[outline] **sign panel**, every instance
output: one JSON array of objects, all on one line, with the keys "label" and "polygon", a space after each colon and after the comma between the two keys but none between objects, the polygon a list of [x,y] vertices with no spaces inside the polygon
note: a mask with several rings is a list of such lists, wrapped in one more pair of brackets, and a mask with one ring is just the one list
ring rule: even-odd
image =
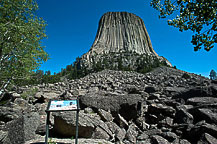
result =
[{"label": "sign panel", "polygon": [[77,102],[77,100],[52,100],[50,103],[50,105],[48,109],[50,111],[59,111],[70,110],[74,110],[78,109]]}]

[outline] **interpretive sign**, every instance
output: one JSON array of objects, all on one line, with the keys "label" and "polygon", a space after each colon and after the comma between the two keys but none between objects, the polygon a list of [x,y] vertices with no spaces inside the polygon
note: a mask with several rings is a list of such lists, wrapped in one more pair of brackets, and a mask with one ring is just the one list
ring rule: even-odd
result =
[{"label": "interpretive sign", "polygon": [[75,100],[50,100],[47,107],[46,114],[47,112],[46,128],[45,144],[48,144],[49,130],[49,126],[50,112],[67,111],[76,111],[76,129],[75,144],[78,144],[78,122],[80,106],[79,105],[79,100],[77,99],[73,99]]},{"label": "interpretive sign", "polygon": [[50,103],[50,105],[48,109],[48,111],[59,111],[72,110],[76,110],[77,108],[77,100],[52,100]]}]

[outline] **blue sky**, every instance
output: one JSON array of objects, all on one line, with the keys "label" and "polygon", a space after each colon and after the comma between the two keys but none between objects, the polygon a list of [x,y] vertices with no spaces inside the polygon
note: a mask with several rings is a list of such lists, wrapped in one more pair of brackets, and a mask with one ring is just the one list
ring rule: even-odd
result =
[{"label": "blue sky", "polygon": [[36,0],[39,6],[38,15],[44,19],[47,23],[46,32],[48,39],[43,40],[43,45],[46,46],[45,50],[50,55],[50,59],[48,61],[41,65],[40,69],[45,71],[50,70],[52,73],[61,71],[61,68],[65,68],[67,65],[72,64],[77,57],[82,55],[88,51],[94,41],[97,30],[99,19],[104,13],[114,11],[124,11],[134,13],[143,19],[152,42],[154,50],[161,56],[163,56],[179,69],[189,72],[208,76],[211,69],[217,70],[217,44],[213,49],[208,52],[202,49],[198,52],[194,52],[192,43],[190,43],[192,34],[190,31],[184,32],[180,32],[175,28],[167,25],[166,19],[159,19],[157,11],[150,7],[150,0],[60,0]]}]

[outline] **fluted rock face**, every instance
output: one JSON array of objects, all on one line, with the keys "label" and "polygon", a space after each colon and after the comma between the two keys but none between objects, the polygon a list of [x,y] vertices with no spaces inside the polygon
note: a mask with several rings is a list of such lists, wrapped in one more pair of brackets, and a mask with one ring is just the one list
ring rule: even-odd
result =
[{"label": "fluted rock face", "polygon": [[142,19],[135,15],[131,13],[123,12],[109,12],[105,14],[104,14],[100,20],[98,30],[95,41],[94,42],[91,48],[91,51],[96,51],[94,52],[99,53],[103,52],[105,53],[112,52],[121,52],[126,51],[135,52],[139,54],[153,54],[157,55],[154,51],[148,34],[146,28]]},{"label": "fluted rock face", "polygon": [[[126,67],[131,67],[132,71],[138,68],[138,61],[144,61],[145,58],[151,60],[144,63],[153,63],[156,59],[161,62],[165,62],[171,66],[171,64],[164,58],[157,55],[152,46],[148,33],[144,24],[143,20],[137,16],[131,13],[123,12],[108,12],[103,15],[100,20],[96,37],[94,42],[91,48],[87,53],[83,55],[79,61],[77,61],[81,67],[84,66],[91,69],[92,65],[97,63],[102,60],[106,61],[110,63],[117,63],[112,66],[118,66],[117,62],[118,63]],[[138,58],[143,55],[143,58]],[[136,64],[137,62],[137,66],[132,66]],[[105,58],[106,56],[106,60],[104,60]]]}]

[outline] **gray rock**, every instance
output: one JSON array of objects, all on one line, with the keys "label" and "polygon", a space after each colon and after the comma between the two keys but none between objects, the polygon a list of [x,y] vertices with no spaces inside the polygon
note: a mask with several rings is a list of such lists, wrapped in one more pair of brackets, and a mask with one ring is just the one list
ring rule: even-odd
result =
[{"label": "gray rock", "polygon": [[153,93],[159,90],[158,89],[158,88],[154,86],[148,86],[146,87],[145,88],[145,92],[149,93]]},{"label": "gray rock", "polygon": [[8,107],[10,106],[6,107],[1,107],[0,110],[0,121],[7,122],[17,119],[18,117],[22,115],[22,108],[18,106],[12,105],[13,106]]},{"label": "gray rock", "polygon": [[172,142],[177,139],[179,138],[175,133],[171,132],[165,132],[161,134],[162,137],[166,139],[170,142]]},{"label": "gray rock", "polygon": [[0,144],[3,144],[5,141],[8,134],[7,132],[0,130]]},{"label": "gray rock", "polygon": [[[106,132],[110,137],[112,136],[112,132],[110,131],[108,127],[100,118],[96,113],[88,114],[90,113],[83,113],[82,110],[79,114],[79,118],[78,127],[79,131],[78,132],[79,137],[87,138],[91,138],[94,133],[94,132],[98,132],[100,131],[93,131],[98,127],[100,127],[96,130],[99,130],[99,128]],[[63,112],[53,113],[54,119],[54,129],[56,133],[65,137],[70,137],[75,136],[76,128],[76,112],[72,111],[67,111],[69,112]],[[95,136],[98,135],[97,133]],[[104,133],[103,131],[102,133]]]},{"label": "gray rock", "polygon": [[178,123],[179,124],[184,123],[188,124],[193,123],[194,117],[189,113],[185,110],[184,109],[180,109],[180,110],[176,112],[174,120],[174,123]]},{"label": "gray rock", "polygon": [[142,131],[143,129],[143,131],[148,129],[149,128],[149,124],[148,124],[145,122],[145,118],[144,117],[140,117],[138,118],[137,118],[135,123]]},{"label": "gray rock", "polygon": [[191,88],[185,90],[178,94],[173,96],[173,98],[181,98],[185,100],[195,97],[212,97],[213,95],[213,90],[211,86],[206,86],[200,87],[202,86],[199,86]]},{"label": "gray rock", "polygon": [[217,98],[211,97],[193,97],[195,98],[191,98],[187,100],[187,104],[198,106],[200,105],[215,104],[217,103]]},{"label": "gray rock", "polygon": [[167,127],[168,128],[173,126],[173,121],[175,120],[169,117],[166,117],[166,118],[159,122],[159,126],[163,127]]},{"label": "gray rock", "polygon": [[110,139],[110,135],[105,131],[101,128],[100,127],[96,127],[96,128],[93,133],[92,138],[95,139],[102,139],[109,140]]},{"label": "gray rock", "polygon": [[102,120],[106,122],[113,121],[114,118],[112,117],[111,113],[108,112],[102,109],[98,109],[98,113]]},{"label": "gray rock", "polygon": [[206,108],[198,108],[196,107],[189,110],[189,112],[193,115],[195,120],[193,121],[198,122],[204,120],[209,123],[212,123],[217,124],[217,112],[216,108],[212,108],[212,106],[209,107],[209,106]]},{"label": "gray rock", "polygon": [[217,144],[217,139],[211,135],[207,133],[205,133],[197,143],[198,144]]},{"label": "gray rock", "polygon": [[[59,112],[53,113],[54,119],[54,128],[55,132],[62,136],[69,137],[75,136],[76,128],[76,112],[74,111],[70,111],[66,112]],[[95,114],[88,114],[80,112],[79,115],[79,124],[78,122],[79,128],[79,134],[78,132],[79,137],[87,138],[91,138],[94,131],[95,127],[97,124],[94,123],[93,119],[97,119],[97,121],[100,121],[100,117]]]},{"label": "gray rock", "polygon": [[110,130],[115,136],[119,141],[123,141],[124,137],[125,139],[126,131],[122,128],[121,128],[116,124],[113,122],[106,122],[106,123]]},{"label": "gray rock", "polygon": [[139,101],[141,101],[141,96],[139,95],[115,95],[105,94],[107,95],[100,93],[97,93],[93,94],[89,94],[81,97],[80,100],[81,101],[80,104],[85,106],[87,107],[91,107],[99,109],[105,109],[103,110],[119,113],[127,120],[130,120],[136,117],[138,113],[137,106]]},{"label": "gray rock", "polygon": [[84,109],[84,113],[90,114],[94,113],[93,109],[88,107]]},{"label": "gray rock", "polygon": [[149,135],[145,134],[147,133],[144,133],[140,134],[137,138],[137,140],[142,141],[140,140],[145,140],[149,138]]},{"label": "gray rock", "polygon": [[150,130],[144,131],[143,133],[147,134],[149,136],[155,135],[159,135],[163,132],[159,129],[152,129]]},{"label": "gray rock", "polygon": [[131,124],[130,124],[128,129],[126,133],[126,138],[129,142],[134,143],[136,143],[136,138],[138,135],[138,127],[133,123]]},{"label": "gray rock", "polygon": [[138,140],[136,144],[153,144],[151,140],[152,139],[147,139],[145,140],[139,141]]},{"label": "gray rock", "polygon": [[212,125],[207,123],[201,122],[198,123],[193,127],[190,129],[188,133],[189,139],[190,140],[194,142],[199,140],[199,139],[203,134],[207,133],[215,137],[216,139],[217,137],[217,127],[216,125]]},{"label": "gray rock", "polygon": [[121,128],[128,128],[128,122],[119,114],[118,113],[119,125]]},{"label": "gray rock", "polygon": [[161,114],[165,116],[174,117],[176,110],[172,107],[166,105],[160,104],[153,104],[149,105],[148,109],[148,113],[151,114],[156,114],[154,115],[160,116],[160,114]]},{"label": "gray rock", "polygon": [[155,144],[170,144],[167,140],[162,137],[158,135],[153,135],[152,137],[151,135],[152,142]]},{"label": "gray rock", "polygon": [[57,99],[57,98],[60,94],[53,92],[48,92],[50,91],[46,92],[38,92],[34,95],[38,98],[40,98],[42,96],[46,99],[50,100],[51,99]]},{"label": "gray rock", "polygon": [[7,124],[8,133],[6,143],[7,144],[11,143],[9,144],[25,143],[27,141],[35,138],[35,132],[37,128],[39,125],[39,119],[40,119],[38,114],[34,112],[33,113],[29,113],[22,116],[17,119],[12,121],[8,123]]},{"label": "gray rock", "polygon": [[171,144],[192,144],[190,142],[185,139],[177,139]]}]

